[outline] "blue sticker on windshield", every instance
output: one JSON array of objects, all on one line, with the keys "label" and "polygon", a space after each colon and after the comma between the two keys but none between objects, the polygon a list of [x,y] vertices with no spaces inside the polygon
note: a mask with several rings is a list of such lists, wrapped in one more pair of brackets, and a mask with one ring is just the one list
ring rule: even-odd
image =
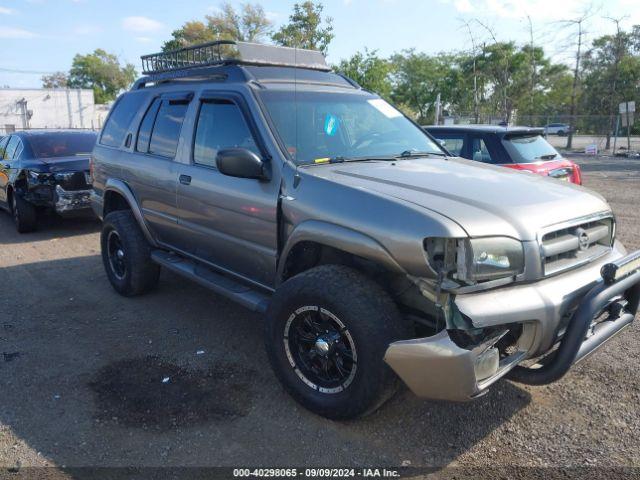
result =
[{"label": "blue sticker on windshield", "polygon": [[324,130],[327,135],[331,136],[335,135],[338,129],[339,125],[339,118],[331,114],[327,114],[325,121]]}]

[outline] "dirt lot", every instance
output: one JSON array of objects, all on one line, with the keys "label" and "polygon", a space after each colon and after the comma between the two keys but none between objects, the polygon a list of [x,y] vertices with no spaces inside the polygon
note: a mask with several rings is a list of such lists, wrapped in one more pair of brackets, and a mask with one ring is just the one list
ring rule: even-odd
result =
[{"label": "dirt lot", "polygon": [[[287,465],[362,466],[475,466],[498,465],[549,466],[640,466],[640,424],[639,321],[557,384],[545,387],[525,387],[502,380],[484,397],[467,405],[423,401],[404,390],[375,414],[363,420],[345,423],[328,421],[303,410],[283,392],[266,362],[260,318],[192,283],[164,271],[158,291],[140,298],[124,299],[113,292],[104,275],[98,245],[99,225],[93,221],[78,222],[54,220],[35,234],[17,235],[7,214],[0,214],[0,405],[0,466],[31,466],[283,466]],[[618,217],[619,236],[631,250],[640,248],[640,160],[578,159],[583,165],[586,185],[602,193],[611,203]]]}]

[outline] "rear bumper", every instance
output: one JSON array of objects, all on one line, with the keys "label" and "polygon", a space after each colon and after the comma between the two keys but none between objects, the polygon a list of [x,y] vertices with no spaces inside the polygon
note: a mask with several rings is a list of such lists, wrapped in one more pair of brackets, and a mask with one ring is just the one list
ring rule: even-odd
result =
[{"label": "rear bumper", "polygon": [[54,208],[57,213],[63,215],[91,211],[91,201],[90,201],[92,190],[64,190],[60,185],[56,185],[54,199]]},{"label": "rear bumper", "polygon": [[[629,325],[637,312],[640,295],[640,270],[614,282],[604,282],[599,270],[606,264],[628,265],[640,259],[640,252],[625,256],[614,253],[602,261],[579,270],[532,284],[461,296],[453,300],[459,310],[470,318],[474,326],[479,328],[521,323],[524,328],[515,352],[498,360],[494,356],[491,374],[487,376],[488,353],[491,347],[462,348],[453,341],[446,330],[432,337],[394,342],[387,349],[385,360],[415,394],[425,398],[460,401],[471,399],[485,393],[490,385],[507,374],[517,381],[534,384],[544,384],[561,378],[571,365],[587,356]],[[517,365],[524,360],[547,353],[560,339],[560,346],[552,358],[540,369],[527,369]],[[592,323],[605,308],[611,313],[607,319],[596,324]],[[563,318],[567,320],[566,329],[560,334]]]}]

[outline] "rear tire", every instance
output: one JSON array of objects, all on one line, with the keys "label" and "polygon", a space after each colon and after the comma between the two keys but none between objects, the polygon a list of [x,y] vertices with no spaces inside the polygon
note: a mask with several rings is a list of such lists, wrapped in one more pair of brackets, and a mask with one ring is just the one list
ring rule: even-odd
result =
[{"label": "rear tire", "polygon": [[401,317],[394,302],[380,286],[356,270],[338,265],[324,265],[304,272],[288,280],[277,289],[267,312],[265,331],[266,349],[273,369],[286,390],[302,405],[316,414],[333,419],[351,419],[373,412],[396,392],[399,380],[383,359],[388,346],[393,341],[411,337],[412,329]]},{"label": "rear tire", "polygon": [[16,192],[12,192],[11,211],[16,228],[19,233],[26,233],[34,231],[37,226],[37,214],[35,206],[28,202]]},{"label": "rear tire", "polygon": [[131,296],[143,294],[155,288],[159,280],[160,266],[151,260],[151,249],[130,209],[110,212],[105,217],[101,237],[101,248],[104,267],[111,284],[118,293],[124,296]]}]

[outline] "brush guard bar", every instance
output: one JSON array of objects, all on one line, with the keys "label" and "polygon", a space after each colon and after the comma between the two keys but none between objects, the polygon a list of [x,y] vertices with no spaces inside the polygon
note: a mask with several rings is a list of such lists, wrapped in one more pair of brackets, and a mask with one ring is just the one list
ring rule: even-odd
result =
[{"label": "brush guard bar", "polygon": [[[571,318],[557,350],[544,359],[544,364],[538,368],[516,367],[507,374],[507,378],[522,383],[534,385],[542,385],[551,383],[563,377],[573,364],[583,359],[630,324],[634,320],[640,301],[640,250],[614,262],[604,265],[601,270],[602,279],[587,293]],[[593,320],[608,307],[610,310],[609,318],[596,324],[591,335],[587,337]],[[621,300],[611,304],[611,300],[621,295]]]}]

